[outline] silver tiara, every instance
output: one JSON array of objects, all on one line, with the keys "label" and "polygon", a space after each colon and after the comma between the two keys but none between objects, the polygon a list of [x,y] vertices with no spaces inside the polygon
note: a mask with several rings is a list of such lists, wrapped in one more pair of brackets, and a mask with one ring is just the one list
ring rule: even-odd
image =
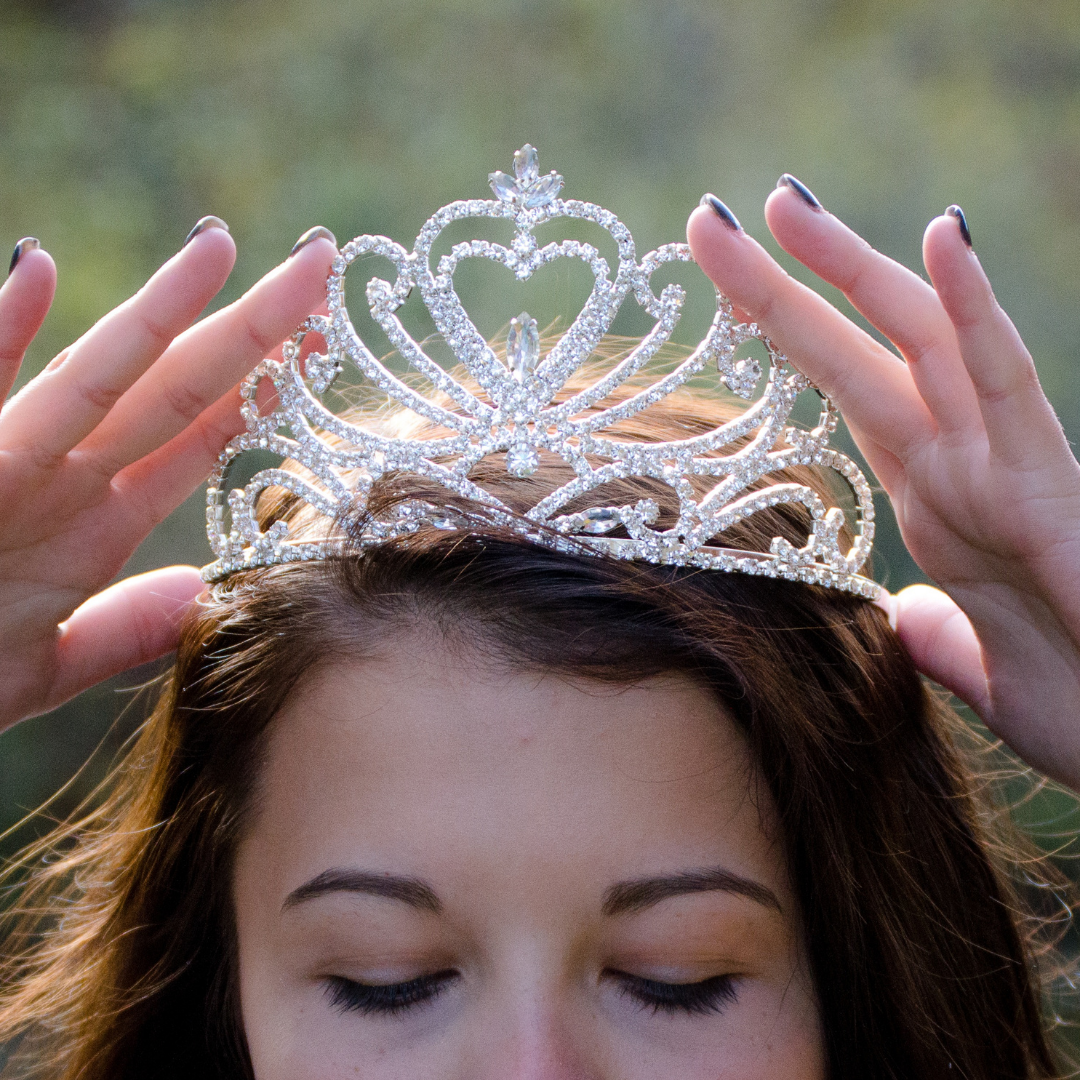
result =
[{"label": "silver tiara", "polygon": [[[812,386],[753,324],[738,323],[728,302],[717,293],[717,310],[706,338],[676,366],[658,356],[680,317],[686,290],[674,283],[654,294],[651,277],[664,263],[693,261],[687,244],[667,244],[637,260],[633,236],[614,214],[595,204],[559,197],[564,181],[557,173],[540,174],[536,150],[527,145],[514,155],[513,175],[498,171],[489,175],[494,198],[456,201],[438,210],[422,228],[411,252],[384,236],[362,235],[343,246],[327,279],[328,315],[310,317],[284,347],[282,361],[264,360],[242,384],[245,432],[228,443],[208,484],[208,535],[217,559],[201,572],[209,583],[241,570],[333,556],[344,550],[343,517],[364,522],[362,535],[349,541],[363,549],[426,527],[468,530],[470,516],[415,499],[363,517],[374,482],[391,473],[422,478],[481,508],[483,515],[545,546],[655,563],[732,571],[817,584],[875,599],[880,587],[858,573],[870,554],[874,514],[871,489],[855,462],[827,445],[839,417],[824,397],[817,425],[807,431],[787,423],[797,396]],[[499,262],[524,283],[541,267],[563,257],[584,261],[596,279],[587,301],[566,332],[544,353],[536,320],[524,312],[510,322],[503,359],[474,327],[453,286],[456,267],[471,257]],[[667,443],[605,437],[606,429],[653,406],[711,364],[732,393],[750,400],[764,377],[759,362],[735,354],[750,338],[762,341],[770,359],[762,393],[741,415],[705,434]],[[374,355],[359,337],[345,307],[344,280],[348,266],[365,253],[383,256],[397,269],[394,283],[374,277],[366,287],[370,313],[414,375],[407,383]],[[372,392],[428,423],[429,437],[398,437],[383,423],[347,423],[320,400],[349,362]],[[506,455],[498,466],[521,478],[537,469],[542,451],[558,456],[573,469],[573,479],[544,496],[522,516],[472,478],[476,465],[494,455]],[[812,516],[812,531],[801,548],[777,536],[766,553],[718,546],[716,537],[740,521],[779,504],[802,504]],[[558,400],[568,381],[594,355],[625,299],[632,294],[656,324],[613,368]],[[660,528],[658,503],[646,497],[629,506],[598,505],[567,513],[605,483],[629,477],[653,478],[669,486],[678,500],[678,518],[670,527]],[[855,506],[854,543],[846,552],[838,544],[846,514],[811,488],[771,474],[797,464],[833,469],[852,490]],[[319,538],[291,538],[284,520],[261,529],[256,509],[259,496],[269,488],[286,489],[326,520]],[[452,376],[407,332],[396,312],[416,287],[441,335],[474,386]],[[431,246],[450,222],[467,218],[506,219],[515,229],[510,247],[480,239],[458,244],[431,269]],[[570,239],[538,246],[536,228],[560,218],[584,219],[605,229],[619,248],[617,270],[590,244]],[[245,485],[228,491],[230,470],[240,454],[268,450],[295,463],[290,469],[263,468]],[[264,415],[258,409],[255,390],[264,378],[274,383],[277,404]],[[321,335],[327,351],[301,355],[306,335]],[[633,377],[640,388],[607,407],[602,404]],[[699,498],[690,477],[710,478],[710,489]]]}]

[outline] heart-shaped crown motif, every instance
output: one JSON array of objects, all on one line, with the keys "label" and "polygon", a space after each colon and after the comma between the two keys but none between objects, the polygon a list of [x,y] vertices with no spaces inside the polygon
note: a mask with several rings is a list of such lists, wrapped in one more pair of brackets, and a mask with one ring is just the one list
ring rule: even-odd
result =
[{"label": "heart-shaped crown motif", "polygon": [[[690,355],[673,366],[656,360],[680,317],[686,290],[674,283],[654,294],[651,277],[664,263],[693,261],[687,244],[667,244],[637,260],[632,233],[613,213],[595,204],[560,198],[563,177],[539,172],[537,151],[527,145],[514,155],[514,172],[489,175],[494,199],[456,201],[438,210],[423,226],[411,252],[384,236],[364,235],[347,243],[333,262],[327,289],[329,315],[309,318],[284,347],[282,362],[266,360],[243,382],[245,430],[224,449],[208,488],[208,534],[217,560],[202,571],[206,581],[218,581],[237,571],[335,555],[344,542],[334,522],[364,506],[374,483],[392,473],[418,476],[484,508],[484,514],[540,543],[615,557],[763,575],[823,585],[875,598],[880,587],[858,573],[870,553],[874,514],[870,485],[853,461],[827,445],[839,418],[825,398],[817,425],[808,431],[787,423],[798,395],[812,386],[752,324],[739,324],[721,294],[709,332]],[[477,330],[454,289],[454,271],[464,259],[481,258],[501,264],[523,282],[556,258],[584,261],[594,276],[592,292],[569,328],[543,356],[537,321],[524,312],[510,322],[504,361]],[[764,391],[741,415],[705,434],[665,443],[605,437],[604,430],[656,404],[710,365],[734,394],[749,400],[764,377]],[[359,337],[345,308],[344,274],[357,257],[372,253],[386,258],[398,272],[393,283],[374,277],[366,287],[369,310],[403,361],[431,388],[426,394],[381,363]],[[320,400],[348,362],[385,399],[431,423],[431,437],[396,437],[381,426],[347,422]],[[538,467],[542,451],[556,455],[571,467],[574,475],[521,516],[470,477],[479,462],[501,453],[510,474],[527,477]],[[798,502],[809,510],[814,527],[802,548],[776,536],[767,553],[716,546],[718,534],[764,508]],[[623,303],[631,294],[656,324],[628,353],[582,388],[565,394],[568,382],[594,355]],[[655,501],[567,511],[608,482],[646,476],[668,485],[678,499],[678,520],[661,529]],[[369,514],[361,544],[377,544],[426,526],[468,529],[468,517],[452,519],[428,502],[405,501],[381,518]],[[769,475],[794,465],[815,465],[837,472],[852,490],[855,505],[854,544],[843,552],[838,537],[846,516],[809,487]],[[325,538],[293,539],[282,520],[261,530],[255,504],[271,488],[285,488],[327,519]],[[468,376],[459,379],[433,359],[403,325],[397,311],[416,288],[441,335]],[[431,247],[449,223],[466,218],[506,219],[515,229],[510,247],[480,239],[458,244],[431,269]],[[534,229],[563,218],[584,219],[604,228],[618,247],[616,272],[593,245],[572,239],[538,246]],[[239,455],[260,448],[295,461],[295,469],[263,468],[243,487],[226,494],[229,470]],[[765,343],[770,359],[766,376],[755,359],[737,358],[738,347],[754,337]],[[274,383],[277,404],[264,416],[256,405],[256,388],[263,378]],[[327,350],[302,356],[302,344],[309,333],[322,336]],[[603,406],[632,377],[639,389]],[[703,495],[689,478],[709,478]]]}]

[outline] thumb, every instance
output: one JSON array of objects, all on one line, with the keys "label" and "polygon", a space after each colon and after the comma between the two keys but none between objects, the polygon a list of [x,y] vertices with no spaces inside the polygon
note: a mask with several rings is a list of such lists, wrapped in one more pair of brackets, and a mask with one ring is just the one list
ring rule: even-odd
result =
[{"label": "thumb", "polygon": [[57,674],[50,691],[47,708],[55,707],[79,692],[111,676],[161,656],[173,649],[178,643],[183,616],[189,605],[206,587],[197,569],[190,566],[172,566],[124,579],[87,600],[59,627]]},{"label": "thumb", "polygon": [[989,695],[979,641],[967,616],[949,596],[937,588],[920,584],[903,589],[895,598],[897,632],[921,672],[954,694],[972,708],[985,720],[989,711]]}]

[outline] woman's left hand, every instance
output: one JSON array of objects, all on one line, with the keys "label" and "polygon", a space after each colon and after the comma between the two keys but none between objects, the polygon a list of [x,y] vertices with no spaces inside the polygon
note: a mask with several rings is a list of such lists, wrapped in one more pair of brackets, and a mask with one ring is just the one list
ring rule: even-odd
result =
[{"label": "woman's left hand", "polygon": [[1037,769],[1080,790],[1080,468],[1038,380],[1032,358],[996,298],[967,238],[966,221],[954,208],[928,225],[922,251],[931,283],[884,256],[791,185],[783,182],[765,204],[767,223],[780,245],[822,278],[842,290],[853,305],[899,349],[901,360],[817,294],[788,275],[753,238],[705,205],[693,213],[687,229],[694,256],[708,275],[838,406],[867,461],[890,497],[904,541],[918,565],[945,591],[917,585],[898,595],[898,631],[920,669],[972,706],[990,729]]}]

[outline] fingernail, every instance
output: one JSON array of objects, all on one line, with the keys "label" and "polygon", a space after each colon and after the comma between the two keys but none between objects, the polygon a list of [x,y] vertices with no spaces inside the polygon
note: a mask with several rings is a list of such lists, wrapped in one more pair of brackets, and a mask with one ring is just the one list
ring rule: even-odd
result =
[{"label": "fingernail", "polygon": [[212,215],[207,215],[199,220],[187,236],[182,247],[186,247],[196,236],[205,231],[212,228],[220,229],[228,233],[230,231],[227,223],[220,218]]},{"label": "fingernail", "polygon": [[33,237],[27,237],[20,240],[16,245],[10,262],[8,274],[11,275],[23,254],[27,251],[40,248],[40,243],[38,239]]},{"label": "fingernail", "polygon": [[323,238],[329,240],[337,248],[337,243],[336,238],[332,232],[324,227],[318,226],[310,229],[302,234],[289,253],[290,258],[294,256],[302,249],[317,239]]},{"label": "fingernail", "polygon": [[727,226],[735,231],[742,231],[741,224],[729,208],[718,198],[714,194],[707,193],[700,199],[700,205],[710,207]]},{"label": "fingernail", "polygon": [[954,217],[957,221],[960,233],[965,243],[969,248],[973,247],[972,239],[971,235],[964,212],[959,205],[954,204],[946,209],[946,214]]},{"label": "fingernail", "polygon": [[816,211],[823,211],[823,206],[810,189],[798,179],[789,173],[785,173],[777,181],[776,188],[789,187],[800,197],[807,206]]}]

